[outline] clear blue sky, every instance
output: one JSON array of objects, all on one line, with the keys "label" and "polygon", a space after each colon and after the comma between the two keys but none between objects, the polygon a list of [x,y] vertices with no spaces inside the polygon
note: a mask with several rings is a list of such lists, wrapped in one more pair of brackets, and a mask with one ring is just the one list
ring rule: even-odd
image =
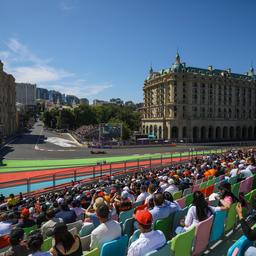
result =
[{"label": "clear blue sky", "polygon": [[0,58],[5,64],[5,70],[12,73],[18,81],[31,82],[36,82],[38,87],[55,88],[65,93],[74,94],[80,97],[87,97],[91,100],[96,98],[107,100],[112,97],[119,97],[125,100],[131,100],[138,102],[143,100],[143,82],[147,75],[151,62],[154,70],[171,67],[178,46],[182,61],[191,66],[204,67],[211,65],[217,68],[227,68],[231,67],[233,72],[243,73],[249,69],[252,61],[256,64],[256,0],[199,0],[195,1],[187,0],[178,1],[166,0],[47,0],[40,1],[30,0],[0,0]]}]

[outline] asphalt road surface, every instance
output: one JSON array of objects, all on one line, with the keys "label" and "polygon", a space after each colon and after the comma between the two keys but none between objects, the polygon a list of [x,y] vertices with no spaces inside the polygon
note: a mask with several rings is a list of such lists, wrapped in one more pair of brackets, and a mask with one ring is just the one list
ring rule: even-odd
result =
[{"label": "asphalt road surface", "polygon": [[[107,154],[90,154],[91,149],[79,146],[68,134],[60,134],[53,132],[48,131],[43,127],[43,123],[37,122],[34,126],[29,133],[26,133],[19,137],[13,140],[2,149],[0,151],[0,155],[6,159],[67,159],[91,157],[100,157],[104,156],[107,157],[112,156],[133,155],[154,154],[158,153],[177,152],[188,151],[190,146],[182,145],[182,144],[175,147],[171,147],[167,145],[163,145],[125,148],[119,147],[120,148],[104,149]],[[202,146],[192,146],[196,149],[202,148]],[[213,147],[203,147],[207,150]]]}]

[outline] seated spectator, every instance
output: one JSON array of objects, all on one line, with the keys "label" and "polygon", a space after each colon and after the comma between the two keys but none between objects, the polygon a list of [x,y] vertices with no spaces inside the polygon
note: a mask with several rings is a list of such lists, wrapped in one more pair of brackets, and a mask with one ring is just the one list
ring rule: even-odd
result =
[{"label": "seated spectator", "polygon": [[163,193],[157,193],[153,195],[154,208],[149,212],[152,214],[153,222],[154,222],[159,219],[167,218],[171,213],[179,210],[181,208],[178,208],[177,204],[176,204],[169,202],[165,202],[164,196]]},{"label": "seated spectator", "polygon": [[125,186],[123,189],[124,192],[125,190],[128,194],[128,197],[131,201],[133,204],[135,202],[135,198],[132,192],[128,186]]},{"label": "seated spectator", "polygon": [[239,170],[238,169],[238,174],[240,174],[243,179],[245,179],[253,176],[250,166],[246,167],[245,168],[244,164],[239,164],[238,168]]},{"label": "seated spectator", "polygon": [[66,224],[72,223],[76,221],[76,215],[74,211],[70,210],[66,202],[62,202],[61,206],[60,207],[60,211],[55,214],[56,219],[57,218],[61,218]]},{"label": "seated spectator", "polygon": [[60,218],[57,218],[54,216],[55,214],[53,209],[46,211],[46,216],[47,222],[44,223],[41,227],[41,232],[44,238],[45,237],[46,237],[47,232],[52,229],[53,229],[56,224],[64,221]]},{"label": "seated spectator", "polygon": [[104,204],[106,204],[105,199],[104,201],[103,197],[97,197],[96,199],[96,194],[95,194],[92,199],[90,206],[86,209],[86,217],[89,217],[90,219],[93,223],[95,228],[99,226],[100,224],[100,222],[97,216],[96,212],[98,208],[99,207]]},{"label": "seated spectator", "polygon": [[30,254],[30,250],[28,248],[26,241],[24,241],[24,230],[21,228],[16,228],[12,230],[10,234],[10,242],[11,248],[7,249],[9,250],[4,253],[4,256],[27,256]]},{"label": "seated spectator", "polygon": [[147,186],[143,185],[141,185],[140,189],[140,193],[137,198],[136,201],[137,202],[144,202],[149,195],[149,193],[147,191]]},{"label": "seated spectator", "polygon": [[109,210],[108,205],[104,204],[100,206],[99,206],[96,211],[97,216],[101,223],[98,227],[93,230],[91,234],[91,238],[90,249],[98,248],[101,249],[102,245],[106,242],[119,238],[121,235],[121,228],[120,224],[116,221],[109,219]]},{"label": "seated spectator", "polygon": [[10,194],[9,197],[9,199],[7,201],[7,205],[10,209],[11,208],[16,205],[17,205],[18,201],[15,197],[14,194]]},{"label": "seated spectator", "polygon": [[8,215],[7,220],[7,222],[12,224],[13,225],[17,224],[18,223],[18,219],[16,215],[12,212],[11,211]]},{"label": "seated spectator", "polygon": [[128,192],[124,190],[121,194],[121,197],[120,197],[117,192],[113,199],[115,201],[114,203],[114,207],[116,210],[117,214],[118,214],[123,211],[127,211],[131,209],[132,209],[132,202],[130,198],[129,199],[129,194]]},{"label": "seated spectator", "polygon": [[29,235],[28,240],[28,247],[32,253],[28,255],[31,256],[51,256],[53,255],[49,252],[42,252],[41,249],[42,246],[44,241],[41,233],[37,231],[34,231]]},{"label": "seated spectator", "polygon": [[180,190],[178,188],[175,184],[175,182],[172,178],[168,180],[169,185],[170,186],[166,188],[165,191],[171,193],[172,194]]},{"label": "seated spectator", "polygon": [[148,192],[149,194],[145,200],[145,204],[148,204],[148,201],[151,199],[153,199],[153,195],[156,190],[156,187],[154,183],[150,183],[148,187]]},{"label": "seated spectator", "polygon": [[0,216],[0,236],[2,236],[10,234],[12,228],[12,224],[11,223],[7,221],[7,215],[6,213],[2,213]]},{"label": "seated spectator", "polygon": [[[256,239],[256,229],[251,229],[251,228],[246,221],[243,216],[242,211],[242,205],[239,203],[237,203],[236,210],[238,216],[241,224],[242,230],[245,236],[251,241],[255,241]],[[245,253],[244,256],[252,256],[256,255],[256,247],[251,246],[251,247],[248,248]]]},{"label": "seated spectator", "polygon": [[42,223],[46,221],[47,221],[46,214],[47,209],[47,205],[45,204],[44,203],[41,207],[41,209],[40,213],[37,217],[36,219],[36,223],[38,227],[39,228],[40,228]]},{"label": "seated spectator", "polygon": [[168,178],[168,176],[163,176],[161,179],[161,181],[159,185],[162,189],[162,191],[163,191],[169,187]]},{"label": "seated spectator", "polygon": [[31,219],[30,218],[30,213],[28,209],[27,208],[23,208],[21,211],[21,222],[16,226],[19,227],[24,228],[31,227],[35,225],[36,225],[35,221]]},{"label": "seated spectator", "polygon": [[193,200],[192,205],[189,209],[187,215],[185,219],[184,227],[179,227],[175,230],[177,234],[184,232],[191,227],[196,225],[200,222],[205,220],[215,213],[214,212],[222,210],[226,210],[226,207],[222,206],[223,207],[215,207],[209,206],[206,200],[205,199],[204,194],[200,191],[196,191],[193,195]]},{"label": "seated spectator", "polygon": [[82,208],[80,204],[80,201],[78,200],[74,200],[71,205],[72,205],[71,211],[72,209],[75,213],[77,218],[84,218],[85,209]]},{"label": "seated spectator", "polygon": [[131,244],[128,250],[128,252],[127,256],[143,256],[149,252],[155,250],[156,250],[164,246],[166,242],[166,239],[162,231],[158,230],[152,230],[152,225],[153,219],[151,213],[147,210],[138,210],[135,214],[135,219],[138,223],[138,227],[141,233],[138,239]]},{"label": "seated spectator", "polygon": [[55,241],[55,245],[50,249],[51,254],[54,256],[82,256],[83,252],[82,251],[82,247],[81,242],[79,236],[76,235],[74,236],[68,231],[67,226],[65,223],[58,223],[51,232],[50,230],[47,235],[51,235],[53,236]]},{"label": "seated spectator", "polygon": [[166,204],[172,209],[170,213],[170,214],[174,212],[182,210],[181,209],[181,208],[178,203],[173,200],[173,197],[171,193],[165,191],[163,194],[165,201]]},{"label": "seated spectator", "polygon": [[234,202],[239,201],[236,197],[231,191],[231,184],[225,181],[219,185],[219,192],[220,196],[215,198],[220,200],[219,205],[222,206],[226,207],[226,209],[229,209]]}]

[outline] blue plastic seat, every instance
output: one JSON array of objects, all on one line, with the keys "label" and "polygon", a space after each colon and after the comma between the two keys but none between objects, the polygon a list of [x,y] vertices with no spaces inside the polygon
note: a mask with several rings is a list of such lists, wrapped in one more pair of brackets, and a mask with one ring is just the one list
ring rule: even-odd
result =
[{"label": "blue plastic seat", "polygon": [[247,239],[246,236],[243,235],[240,239],[235,242],[229,249],[227,255],[228,256],[236,255],[237,256],[243,256],[245,252],[249,247],[253,245],[253,242]]},{"label": "blue plastic seat", "polygon": [[101,249],[101,251],[100,256],[109,256],[114,254],[115,255],[122,256],[126,256],[127,252],[128,244],[128,236],[126,235],[123,236],[115,240],[108,242],[104,243]]},{"label": "blue plastic seat", "polygon": [[209,242],[212,243],[220,239],[224,234],[225,220],[226,220],[227,212],[225,211],[217,211],[219,212],[215,212],[214,217],[213,223],[210,235],[210,239]]},{"label": "blue plastic seat", "polygon": [[134,221],[135,221],[133,217],[132,218],[126,219],[126,220],[123,225],[123,234],[125,234],[129,237],[127,238],[130,238],[134,231]]},{"label": "blue plastic seat", "polygon": [[119,217],[119,222],[122,222],[124,224],[126,220],[133,217],[134,210],[133,208],[127,211],[120,212]]}]

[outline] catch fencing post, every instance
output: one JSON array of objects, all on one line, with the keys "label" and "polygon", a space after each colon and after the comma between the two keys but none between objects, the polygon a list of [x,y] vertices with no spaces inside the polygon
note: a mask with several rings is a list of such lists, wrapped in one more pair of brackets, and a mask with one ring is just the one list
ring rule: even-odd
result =
[{"label": "catch fencing post", "polygon": [[29,195],[30,191],[30,179],[28,177],[27,182],[27,192]]},{"label": "catch fencing post", "polygon": [[93,178],[95,178],[95,166],[93,166]]},{"label": "catch fencing post", "polygon": [[125,160],[124,163],[124,171],[126,175],[127,168],[127,164]]},{"label": "catch fencing post", "polygon": [[150,166],[150,170],[152,166],[152,161],[151,156],[149,160]]},{"label": "catch fencing post", "polygon": [[137,159],[137,166],[138,170],[140,166],[139,163],[139,159]]},{"label": "catch fencing post", "polygon": [[181,161],[181,151],[180,153],[180,163]]},{"label": "catch fencing post", "polygon": [[101,162],[100,168],[100,172],[101,172],[100,176],[102,177],[102,173],[103,169],[102,163]]},{"label": "catch fencing post", "polygon": [[110,177],[112,174],[112,163],[110,163]]},{"label": "catch fencing post", "polygon": [[56,178],[54,173],[53,175],[53,188],[55,188],[56,184]]},{"label": "catch fencing post", "polygon": [[161,168],[163,164],[163,157],[161,153]]},{"label": "catch fencing post", "polygon": [[74,170],[74,179],[75,183],[77,179],[77,172],[78,171]]}]

